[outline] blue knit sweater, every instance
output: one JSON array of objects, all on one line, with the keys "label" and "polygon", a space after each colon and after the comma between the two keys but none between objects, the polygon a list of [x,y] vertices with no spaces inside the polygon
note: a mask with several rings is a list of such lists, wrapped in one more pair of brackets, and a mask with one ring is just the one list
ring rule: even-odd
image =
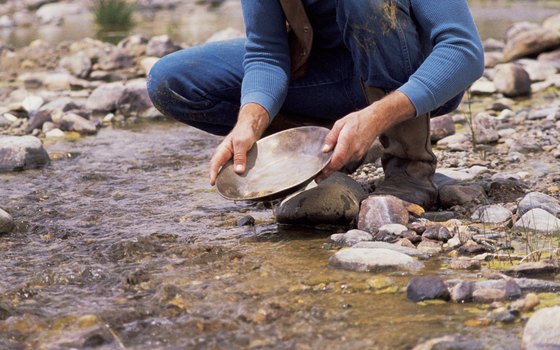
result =
[{"label": "blue knit sweater", "polygon": [[[479,35],[465,0],[409,0],[410,11],[419,27],[425,60],[415,72],[400,86],[395,87],[409,98],[416,109],[416,114],[421,115],[436,109],[463,91],[483,73],[483,51]],[[284,15],[278,0],[242,0],[242,5],[247,37],[241,100],[242,105],[253,102],[263,106],[268,112],[271,119],[278,113],[286,97],[290,76],[290,59]],[[314,47],[330,48],[343,45],[342,37],[335,19],[336,13],[334,0],[302,0],[315,33]]]}]

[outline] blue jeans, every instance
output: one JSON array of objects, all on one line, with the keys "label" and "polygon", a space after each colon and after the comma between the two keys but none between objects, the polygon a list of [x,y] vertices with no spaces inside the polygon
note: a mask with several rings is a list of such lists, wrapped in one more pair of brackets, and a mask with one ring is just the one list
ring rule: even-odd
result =
[{"label": "blue jeans", "polygon": [[[245,39],[237,39],[206,44],[182,50],[163,57],[153,66],[148,79],[148,90],[155,107],[163,113],[189,125],[214,134],[226,135],[235,125],[240,106],[242,76]],[[291,82],[281,113],[329,119],[333,121],[351,112],[366,107],[366,102],[361,86],[360,78],[355,72],[349,52],[344,48],[320,51],[312,56],[309,63],[309,70],[304,77]]]},{"label": "blue jeans", "polygon": [[[368,105],[362,89],[361,81],[370,86],[392,91],[403,85],[422,62],[424,57],[416,27],[407,9],[406,0],[397,0],[393,5],[399,7],[387,8],[385,0],[336,0],[336,19],[344,44],[337,48],[325,49],[314,48],[308,66],[307,74],[303,77],[290,82],[287,96],[280,113],[308,117],[313,117],[333,121]],[[235,125],[240,106],[241,83],[243,78],[244,38],[206,44],[178,51],[162,58],[153,67],[148,78],[148,92],[154,104],[163,114],[195,127],[214,134],[226,135]]]}]

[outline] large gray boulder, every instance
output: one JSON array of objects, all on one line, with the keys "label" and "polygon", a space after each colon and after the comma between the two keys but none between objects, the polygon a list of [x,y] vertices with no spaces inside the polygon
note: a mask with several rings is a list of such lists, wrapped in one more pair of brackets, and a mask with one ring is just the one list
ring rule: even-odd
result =
[{"label": "large gray boulder", "polygon": [[543,308],[533,314],[527,323],[524,329],[522,339],[523,346],[528,350],[551,350],[560,348],[560,306]]},{"label": "large gray boulder", "polygon": [[277,222],[284,224],[310,225],[323,224],[347,225],[357,218],[361,201],[367,195],[359,184],[348,176],[341,173],[335,173],[315,187],[303,191],[285,199],[278,207],[275,212]]},{"label": "large gray boulder", "polygon": [[39,168],[48,163],[50,159],[40,140],[33,136],[0,136],[0,171],[12,171]]}]

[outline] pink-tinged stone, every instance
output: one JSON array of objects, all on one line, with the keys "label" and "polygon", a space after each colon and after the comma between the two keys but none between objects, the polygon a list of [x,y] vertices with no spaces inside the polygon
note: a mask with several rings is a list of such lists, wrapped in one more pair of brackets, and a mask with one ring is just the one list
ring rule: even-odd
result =
[{"label": "pink-tinged stone", "polygon": [[372,233],[377,231],[382,226],[386,224],[399,224],[406,225],[409,219],[409,215],[405,205],[402,200],[394,196],[388,195],[379,196],[373,195],[362,201],[358,223],[358,229]]}]

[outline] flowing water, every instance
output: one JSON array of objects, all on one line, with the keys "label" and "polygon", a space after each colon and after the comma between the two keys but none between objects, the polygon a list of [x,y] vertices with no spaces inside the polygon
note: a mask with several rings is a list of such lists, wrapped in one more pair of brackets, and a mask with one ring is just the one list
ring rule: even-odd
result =
[{"label": "flowing water", "polygon": [[[46,142],[46,147],[54,160],[45,169],[1,174],[2,206],[15,217],[18,226],[13,234],[0,236],[0,348],[5,349],[127,348],[142,349],[225,349],[248,348],[309,349],[406,349],[426,338],[453,333],[462,333],[485,341],[495,349],[518,349],[520,325],[465,328],[465,320],[476,318],[480,310],[472,306],[447,303],[419,304],[408,302],[403,290],[411,276],[403,273],[384,275],[351,272],[328,268],[328,258],[335,252],[324,246],[333,231],[277,227],[270,209],[223,200],[208,183],[206,167],[210,154],[218,139],[175,122],[154,122],[123,129],[104,128],[95,136],[73,141]],[[442,261],[429,261],[423,273],[456,278],[462,275],[441,268]],[[382,277],[391,279],[388,287],[379,291],[371,288],[372,281]],[[256,225],[238,227],[236,223],[247,214],[256,218]]]}]

